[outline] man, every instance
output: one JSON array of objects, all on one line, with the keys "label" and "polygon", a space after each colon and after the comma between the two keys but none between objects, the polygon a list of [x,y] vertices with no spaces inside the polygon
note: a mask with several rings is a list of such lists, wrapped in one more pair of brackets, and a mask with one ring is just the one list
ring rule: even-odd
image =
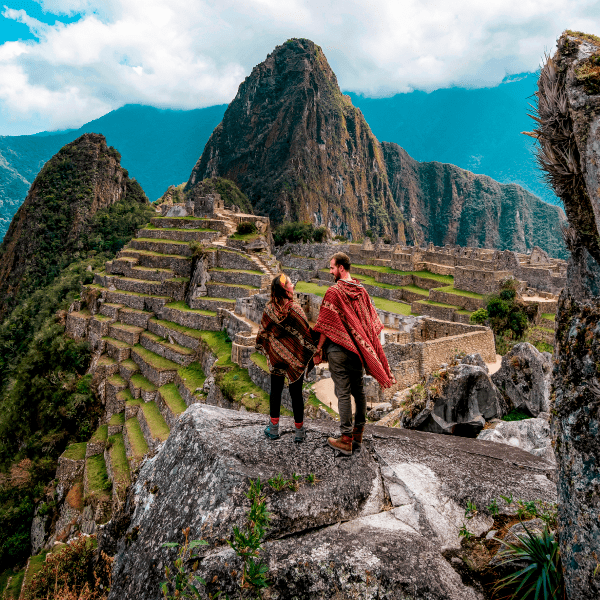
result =
[{"label": "man", "polygon": [[[330,272],[334,277],[336,284],[327,289],[314,330],[320,333],[317,352],[314,358],[315,365],[323,362],[325,353],[334,384],[340,418],[340,438],[328,438],[328,445],[346,455],[351,455],[353,450],[360,449],[366,417],[366,401],[363,384],[363,366],[385,389],[395,383],[378,336],[383,328],[368,293],[359,281],[350,276],[350,260],[346,253],[335,253],[330,262]],[[353,425],[351,394],[355,399],[356,411]]]}]

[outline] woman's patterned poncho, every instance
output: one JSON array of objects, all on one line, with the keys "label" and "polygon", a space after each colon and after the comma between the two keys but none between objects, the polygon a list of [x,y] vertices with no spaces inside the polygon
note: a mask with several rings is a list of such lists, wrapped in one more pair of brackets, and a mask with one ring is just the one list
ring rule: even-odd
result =
[{"label": "woman's patterned poncho", "polygon": [[286,376],[291,383],[297,381],[309,364],[309,372],[313,366],[312,358],[317,349],[311,328],[301,307],[296,303],[289,301],[279,307],[270,301],[266,306],[261,321],[261,326],[256,339],[256,349],[266,356],[271,374]]}]

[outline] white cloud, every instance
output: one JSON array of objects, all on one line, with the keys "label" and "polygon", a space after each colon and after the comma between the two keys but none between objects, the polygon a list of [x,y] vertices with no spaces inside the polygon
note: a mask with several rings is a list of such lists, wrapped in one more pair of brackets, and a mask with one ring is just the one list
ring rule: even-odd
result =
[{"label": "white cloud", "polygon": [[151,0],[36,0],[50,14],[82,15],[76,23],[47,25],[10,6],[8,0],[3,15],[30,27],[38,40],[0,44],[0,113],[17,121],[37,123],[42,115],[52,128],[75,127],[127,102],[177,108],[195,108],[231,101],[244,77],[278,44],[290,37],[308,37],[323,47],[343,89],[374,95],[385,95],[417,89],[431,90],[452,85],[482,86],[498,84],[507,73],[536,70],[544,51],[551,51],[562,30],[570,27],[600,34],[600,0],[487,0],[328,0]]}]

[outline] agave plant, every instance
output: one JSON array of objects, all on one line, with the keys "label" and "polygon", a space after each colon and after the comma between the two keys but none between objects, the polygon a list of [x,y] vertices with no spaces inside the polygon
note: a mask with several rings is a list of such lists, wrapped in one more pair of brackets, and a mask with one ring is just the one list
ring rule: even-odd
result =
[{"label": "agave plant", "polygon": [[505,547],[500,550],[500,567],[526,563],[524,567],[499,580],[494,587],[494,593],[505,590],[513,595],[506,596],[512,600],[560,600],[565,597],[563,571],[560,556],[559,544],[554,534],[546,525],[541,533],[530,532],[523,523],[526,535],[519,536],[519,541],[515,543],[510,543],[503,540],[497,540]]}]

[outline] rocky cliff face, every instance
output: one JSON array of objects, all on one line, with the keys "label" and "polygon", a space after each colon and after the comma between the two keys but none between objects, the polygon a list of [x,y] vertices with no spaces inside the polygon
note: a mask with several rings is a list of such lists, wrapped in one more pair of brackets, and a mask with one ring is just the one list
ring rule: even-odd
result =
[{"label": "rocky cliff face", "polygon": [[24,295],[50,282],[59,272],[85,249],[83,238],[90,230],[90,221],[99,210],[106,208],[123,199],[128,199],[147,205],[147,200],[139,186],[120,165],[120,154],[113,148],[108,148],[104,136],[95,134],[85,134],[64,147],[46,163],[34,181],[26,198],[13,219],[0,249],[0,318]]},{"label": "rocky cliff face", "polygon": [[236,97],[229,106],[220,125],[215,129],[191,175],[186,188],[188,192],[206,177],[221,176],[233,180],[248,197],[257,211],[270,217],[275,224],[291,220],[304,220],[329,227],[333,233],[361,238],[368,228],[404,241],[403,218],[390,193],[382,150],[361,113],[340,90],[336,78],[319,46],[306,39],[292,39],[276,48],[263,63],[258,65],[240,86]]},{"label": "rocky cliff face", "polygon": [[555,448],[559,474],[559,533],[563,565],[566,571],[567,592],[570,600],[592,599],[600,597],[600,484],[600,327],[600,127],[600,38],[568,30],[559,39],[557,52],[545,65],[540,74],[537,113],[538,129],[533,133],[540,145],[538,160],[564,204],[569,223],[566,239],[572,253],[568,267],[567,285],[560,297],[555,342],[555,398],[552,410],[556,435]]},{"label": "rocky cliff face", "polygon": [[420,243],[432,242],[436,245],[442,246],[447,244],[529,252],[537,245],[554,257],[566,258],[566,250],[561,235],[561,224],[567,221],[564,212],[559,208],[544,202],[518,185],[512,184],[501,184],[487,176],[477,175],[453,165],[435,162],[421,163],[414,160],[399,145],[383,142],[382,147],[392,194],[409,223],[414,236]]}]

